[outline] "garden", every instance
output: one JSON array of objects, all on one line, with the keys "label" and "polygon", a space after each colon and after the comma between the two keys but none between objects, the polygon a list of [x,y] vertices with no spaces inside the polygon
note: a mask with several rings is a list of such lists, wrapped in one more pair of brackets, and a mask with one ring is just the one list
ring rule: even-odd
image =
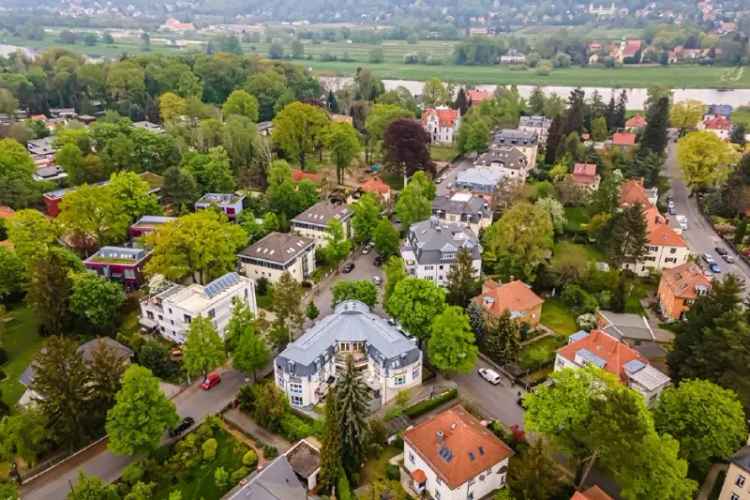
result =
[{"label": "garden", "polygon": [[41,347],[43,340],[38,333],[38,321],[30,307],[11,307],[6,314],[7,318],[4,322],[4,332],[2,340],[2,349],[5,355],[0,358],[0,391],[2,395],[2,402],[11,408],[16,404],[25,391],[25,387],[20,383],[19,378]]}]

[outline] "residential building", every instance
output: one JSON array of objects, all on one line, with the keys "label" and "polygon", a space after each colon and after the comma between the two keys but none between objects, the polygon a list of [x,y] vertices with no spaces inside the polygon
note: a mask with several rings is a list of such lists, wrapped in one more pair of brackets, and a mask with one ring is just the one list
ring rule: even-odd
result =
[{"label": "residential building", "polygon": [[621,43],[616,59],[620,64],[637,64],[641,62],[641,56],[642,44],[641,40],[626,40]]},{"label": "residential building", "polygon": [[384,404],[392,400],[400,391],[421,385],[422,378],[422,354],[413,339],[409,338],[381,317],[371,312],[367,305],[354,299],[336,305],[333,313],[317,322],[300,337],[289,344],[274,360],[275,383],[288,397],[291,405],[295,407],[310,407],[319,403],[325,396],[338,377],[346,368],[347,359],[351,356],[356,368],[362,375],[362,379],[372,393],[372,399]]},{"label": "residential building", "polygon": [[647,360],[638,352],[616,338],[601,330],[594,330],[589,333],[580,331],[570,336],[568,344],[557,350],[555,362],[555,372],[567,368],[581,368],[589,364],[593,364],[599,368],[613,374],[624,384],[640,393],[646,401],[647,405],[651,405],[671,382],[669,377],[649,364]]},{"label": "residential building", "polygon": [[679,266],[687,262],[690,255],[689,249],[684,239],[676,230],[669,226],[668,222],[658,211],[656,207],[652,206],[645,209],[643,213],[647,224],[647,254],[636,262],[627,262],[623,264],[624,269],[628,269],[641,276],[648,275],[652,270],[659,271]]},{"label": "residential building", "polygon": [[598,310],[596,314],[597,327],[619,340],[628,343],[639,343],[643,341],[655,341],[655,336],[653,330],[646,317],[638,314],[628,313],[617,313],[610,311],[602,310]]},{"label": "residential building", "polygon": [[643,178],[638,179],[630,179],[622,183],[620,189],[620,206],[625,207],[639,204],[646,208],[652,205],[656,205],[658,198],[658,192],[657,188],[646,189],[643,183]]},{"label": "residential building", "polygon": [[244,275],[254,279],[264,278],[273,283],[277,282],[284,272],[288,272],[292,278],[299,282],[309,279],[315,268],[315,242],[311,239],[288,233],[272,232],[243,250],[239,253],[240,269]]},{"label": "residential building", "polygon": [[495,132],[489,150],[502,149],[513,147],[518,149],[526,156],[527,162],[528,169],[535,168],[539,142],[539,135],[534,131],[524,130],[520,129],[501,129]]},{"label": "residential building", "polygon": [[712,104],[708,106],[708,115],[721,116],[728,118],[730,118],[733,112],[733,106],[726,104]]},{"label": "residential building", "polygon": [[510,179],[524,184],[533,165],[528,162],[528,158],[519,148],[513,147],[501,147],[503,148],[491,149],[478,157],[474,164],[476,166],[489,166],[497,169],[503,179]]},{"label": "residential building", "polygon": [[160,134],[165,132],[165,129],[161,126],[155,123],[147,121],[139,121],[132,124],[133,127],[149,131],[155,133]]},{"label": "residential building", "polygon": [[329,239],[328,226],[331,221],[338,220],[342,223],[344,231],[345,238],[349,239],[351,236],[351,219],[353,214],[347,205],[342,203],[338,204],[327,201],[321,201],[294,217],[291,221],[291,225],[292,231],[304,237],[314,240],[317,248],[321,248],[327,245]]},{"label": "residential building", "polygon": [[137,238],[142,237],[155,231],[164,225],[172,222],[176,220],[176,217],[162,216],[155,216],[145,215],[129,227],[128,233],[131,238]]},{"label": "residential building", "polygon": [[365,193],[370,193],[376,196],[384,205],[389,206],[391,201],[391,189],[389,185],[382,181],[381,177],[371,177],[359,185],[361,191]]},{"label": "residential building", "polygon": [[57,149],[55,146],[55,140],[54,136],[49,136],[44,138],[31,140],[27,141],[27,148],[30,154],[34,156],[50,156],[54,155]]},{"label": "residential building", "polygon": [[729,465],[718,500],[750,500],[750,444],[742,448],[731,457]]},{"label": "residential building", "polygon": [[594,485],[589,488],[583,491],[576,491],[571,498],[571,500],[615,500],[597,485]]},{"label": "residential building", "polygon": [[658,295],[660,311],[667,319],[674,320],[684,319],[686,313],[690,307],[699,296],[707,294],[711,287],[711,282],[705,275],[702,269],[695,262],[687,262],[679,266],[663,270],[658,289]]},{"label": "residential building", "polygon": [[36,169],[32,176],[33,180],[40,182],[51,182],[63,180],[68,177],[68,174],[59,166],[52,161],[48,161],[43,164],[38,164]]},{"label": "residential building", "polygon": [[733,127],[731,120],[723,115],[708,115],[699,126],[699,129],[708,131],[713,133],[722,140],[729,140]]},{"label": "residential building", "polygon": [[530,286],[519,280],[514,280],[503,284],[488,278],[483,284],[481,294],[473,299],[476,304],[480,306],[486,314],[495,319],[508,312],[511,318],[525,323],[532,327],[536,327],[540,321],[544,300],[531,290]]},{"label": "residential building", "polygon": [[221,211],[231,220],[235,220],[243,210],[244,195],[239,195],[232,193],[205,193],[200,199],[196,201],[194,206],[196,210],[205,209],[210,207],[214,207]]},{"label": "residential building", "polygon": [[292,169],[291,176],[293,182],[298,183],[304,180],[307,180],[315,184],[319,184],[322,180],[322,175],[317,173],[311,172],[306,172],[300,169]]},{"label": "residential building", "polygon": [[194,24],[190,23],[185,23],[181,22],[174,18],[170,18],[165,21],[165,23],[158,28],[163,31],[183,32],[187,31],[191,31],[195,30]]},{"label": "residential building", "polygon": [[143,269],[152,252],[139,248],[119,247],[111,246],[105,246],[86,259],[83,263],[86,268],[108,279],[121,282],[127,289],[136,289],[143,283],[144,279]]},{"label": "residential building", "polygon": [[636,114],[625,122],[625,129],[629,131],[634,132],[645,128],[647,124],[647,119],[640,114]]},{"label": "residential building", "polygon": [[508,471],[509,460],[513,453],[512,449],[461,406],[457,405],[430,417],[413,427],[407,429],[403,435],[404,447],[403,466],[409,476],[406,484],[415,494],[441,500],[461,500],[486,498],[495,490],[505,487]]},{"label": "residential building", "polygon": [[521,116],[519,122],[518,129],[525,132],[537,134],[538,140],[541,144],[546,144],[549,129],[551,125],[551,119],[540,115],[534,115],[532,116]]},{"label": "residential building", "polygon": [[598,190],[601,178],[597,173],[597,164],[576,163],[573,169],[573,173],[569,176],[572,183],[586,191],[591,192]]},{"label": "residential building", "polygon": [[477,89],[470,89],[466,91],[466,95],[468,102],[470,106],[477,106],[484,101],[492,99],[493,95],[489,90]]},{"label": "residential building", "polygon": [[247,304],[253,314],[258,315],[253,281],[234,272],[230,272],[205,285],[195,284],[186,286],[163,280],[152,280],[149,286],[149,295],[140,302],[141,311],[140,324],[147,329],[157,332],[170,341],[180,344],[184,343],[192,319],[201,316],[209,318],[220,334],[223,335],[230,318],[233,307],[233,300],[237,299]]},{"label": "residential building", "polygon": [[422,126],[430,135],[433,144],[449,144],[453,143],[458,130],[460,126],[461,118],[459,111],[451,109],[447,107],[438,107],[436,108],[428,108],[423,111],[421,117]]},{"label": "residential building", "polygon": [[263,122],[259,122],[256,126],[257,133],[265,137],[270,137],[272,133],[273,129],[273,122],[269,121],[265,121]]},{"label": "residential building", "polygon": [[521,64],[525,64],[527,60],[526,55],[514,49],[510,49],[508,52],[500,57],[500,64],[506,64],[510,65]]},{"label": "residential building", "polygon": [[406,238],[401,248],[401,256],[404,260],[407,272],[411,275],[421,279],[431,280],[440,286],[446,286],[448,282],[448,276],[456,261],[457,253],[462,249],[468,250],[472,258],[472,265],[475,277],[479,278],[481,274],[481,246],[477,237],[467,225],[460,223],[441,223],[435,216],[430,219],[413,224],[410,228]]},{"label": "residential building", "polygon": [[475,235],[479,235],[480,231],[488,227],[492,224],[493,216],[493,212],[489,202],[486,198],[475,195],[469,192],[457,192],[449,196],[436,196],[432,204],[432,215],[438,218],[438,220],[444,223],[453,223],[460,222],[468,225]]},{"label": "residential building", "polygon": [[612,137],[612,144],[614,147],[618,147],[622,149],[631,149],[635,147],[636,141],[636,134],[629,132],[615,132]]}]

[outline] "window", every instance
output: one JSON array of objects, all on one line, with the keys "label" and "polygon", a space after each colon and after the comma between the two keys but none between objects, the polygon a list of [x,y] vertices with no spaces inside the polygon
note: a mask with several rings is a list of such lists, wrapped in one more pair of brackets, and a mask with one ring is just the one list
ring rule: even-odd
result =
[{"label": "window", "polygon": [[420,366],[418,365],[412,368],[412,379],[417,380],[419,379],[420,375]]},{"label": "window", "polygon": [[[434,495],[436,500],[440,500],[441,496],[440,495],[440,491],[436,489],[435,491],[435,495]],[[439,482],[439,479],[438,480]]]},{"label": "window", "polygon": [[670,253],[672,254],[676,253],[677,249],[673,247],[670,249]]},{"label": "window", "polygon": [[188,324],[191,323],[191,316],[187,315],[184,315],[183,317],[183,321]]},{"label": "window", "polygon": [[409,455],[409,459],[410,463],[414,464],[415,463],[415,459],[414,454],[410,452]]},{"label": "window", "polygon": [[401,374],[402,375],[397,375],[394,377],[394,381],[395,385],[404,385],[406,380],[406,379],[405,375]]},{"label": "window", "polygon": [[442,481],[441,481],[440,477],[436,476],[436,484],[438,485],[442,485]]},{"label": "window", "polygon": [[730,497],[730,500],[740,500],[740,498],[736,493],[732,493]]},{"label": "window", "polygon": [[130,280],[135,280],[136,276],[134,270],[130,269],[125,269],[123,274],[125,279]]},{"label": "window", "polygon": [[300,396],[296,396],[292,395],[290,399],[293,406],[302,406],[303,402],[302,397]]},{"label": "window", "polygon": [[289,386],[289,391],[292,393],[301,394],[302,392],[302,384],[298,383],[290,383]]},{"label": "window", "polygon": [[154,315],[152,311],[147,311],[146,314],[148,319],[154,319]]},{"label": "window", "polygon": [[745,483],[746,478],[742,475],[738,475],[735,481],[735,485],[739,487],[743,487]]},{"label": "window", "polygon": [[210,309],[208,312],[208,317],[212,319],[216,317],[215,309]]}]

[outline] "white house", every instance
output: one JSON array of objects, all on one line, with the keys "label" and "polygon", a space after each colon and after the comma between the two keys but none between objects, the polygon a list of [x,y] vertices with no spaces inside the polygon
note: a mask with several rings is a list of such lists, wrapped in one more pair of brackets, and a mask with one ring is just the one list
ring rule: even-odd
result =
[{"label": "white house", "polygon": [[544,116],[538,115],[534,115],[530,116],[521,116],[519,121],[518,130],[530,133],[535,133],[542,144],[546,144],[548,133],[552,120]]},{"label": "white house", "polygon": [[231,220],[235,220],[238,215],[242,212],[243,208],[244,195],[237,195],[233,193],[207,193],[195,202],[195,210],[210,208],[215,207],[224,213]]},{"label": "white house", "polygon": [[479,278],[481,271],[481,246],[477,237],[465,223],[442,223],[434,216],[428,220],[416,223],[411,226],[405,241],[401,248],[401,256],[404,260],[407,272],[411,275],[421,279],[431,280],[440,286],[446,286],[448,282],[448,276],[455,263],[459,250],[464,249],[468,250],[472,258],[472,265],[475,277]]},{"label": "white house", "polygon": [[537,132],[519,128],[517,129],[501,129],[495,132],[490,146],[490,150],[504,149],[513,147],[518,149],[527,157],[527,165],[529,169],[535,168],[538,151],[539,140],[539,136]]},{"label": "white house", "polygon": [[436,217],[443,223],[453,223],[460,222],[468,225],[475,235],[479,234],[480,230],[487,228],[491,225],[493,218],[493,211],[488,200],[483,197],[475,195],[469,192],[458,192],[450,196],[438,196],[433,200],[432,209],[432,215]]},{"label": "white house", "polygon": [[165,281],[150,284],[150,294],[140,302],[141,313],[140,324],[147,329],[158,332],[167,339],[180,344],[184,342],[192,319],[199,316],[209,317],[222,337],[231,316],[234,298],[245,302],[253,313],[257,315],[257,308],[253,281],[234,272],[230,272],[204,286],[197,284],[186,286]]},{"label": "white house", "polygon": [[333,313],[316,323],[274,359],[275,383],[287,396],[293,407],[309,407],[318,404],[346,366],[347,358],[351,356],[365,383],[372,392],[374,398],[384,404],[393,399],[400,391],[420,385],[422,380],[422,354],[414,341],[392,326],[384,319],[371,312],[367,304],[350,299],[337,305]]},{"label": "white house", "polygon": [[508,472],[509,459],[513,454],[511,448],[497,437],[478,420],[462,407],[457,405],[425,420],[404,432],[404,458],[403,466],[409,477],[402,480],[410,490],[418,495],[426,494],[428,498],[443,500],[460,500],[488,498],[492,492],[505,486]]},{"label": "white house", "polygon": [[291,221],[291,228],[293,232],[303,237],[311,239],[315,242],[316,248],[321,248],[327,245],[329,240],[328,225],[332,220],[339,220],[342,224],[344,231],[344,235],[347,239],[351,237],[351,219],[353,215],[351,211],[346,204],[335,204],[328,201],[321,201],[294,217]]},{"label": "white house", "polygon": [[525,153],[519,148],[511,146],[501,146],[503,147],[493,148],[479,156],[474,165],[478,167],[492,167],[497,169],[503,179],[513,180],[524,184],[534,164],[529,163],[529,159]]},{"label": "white house", "polygon": [[436,108],[428,108],[423,111],[421,118],[423,128],[429,133],[433,143],[439,143],[448,144],[453,143],[461,123],[461,117],[459,111],[451,109],[447,107],[438,107]]},{"label": "white house", "polygon": [[315,242],[311,239],[288,233],[272,232],[243,250],[238,255],[241,270],[244,275],[254,279],[264,278],[273,283],[277,281],[284,272],[288,272],[292,278],[300,282],[308,279],[315,269]]}]

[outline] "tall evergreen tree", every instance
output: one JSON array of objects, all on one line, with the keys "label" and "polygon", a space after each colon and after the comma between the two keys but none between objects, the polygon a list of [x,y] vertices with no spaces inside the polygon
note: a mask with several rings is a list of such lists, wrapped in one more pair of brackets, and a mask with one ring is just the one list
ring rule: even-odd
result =
[{"label": "tall evergreen tree", "polygon": [[557,160],[557,151],[563,137],[562,122],[562,118],[559,116],[555,116],[552,121],[549,128],[547,142],[545,146],[545,163],[548,165],[554,165]]},{"label": "tall evergreen tree", "polygon": [[647,124],[642,135],[640,142],[639,156],[646,155],[650,152],[660,155],[664,155],[668,142],[668,131],[670,111],[670,99],[667,97],[661,97],[654,104],[650,106],[647,112]]},{"label": "tall evergreen tree", "polygon": [[519,340],[520,334],[519,324],[511,318],[509,310],[505,310],[503,314],[496,318],[487,320],[484,324],[482,340],[482,351],[488,355],[493,361],[503,364],[515,361],[517,357],[520,346]]},{"label": "tall evergreen tree", "polygon": [[615,265],[620,265],[627,262],[637,262],[643,257],[646,251],[647,237],[647,226],[642,207],[639,203],[627,208],[626,208],[611,219],[611,228],[609,239],[610,258]]},{"label": "tall evergreen tree", "polygon": [[329,91],[326,104],[329,111],[333,113],[338,113],[338,103],[335,94],[333,90],[329,90]]},{"label": "tall evergreen tree", "polygon": [[463,308],[467,307],[472,298],[479,293],[479,282],[475,277],[475,271],[473,267],[473,260],[470,249],[462,248],[457,252],[456,261],[451,268],[448,275],[447,292],[446,300],[449,304],[459,306]]},{"label": "tall evergreen tree", "polygon": [[627,103],[628,99],[627,97],[627,93],[624,89],[620,95],[617,104],[614,117],[614,128],[624,128],[626,120]]},{"label": "tall evergreen tree", "polygon": [[454,103],[454,108],[460,111],[461,116],[464,116],[468,110],[469,106],[465,91],[462,86],[458,91],[456,99]]},{"label": "tall evergreen tree", "polygon": [[617,111],[615,98],[613,93],[607,106],[606,110],[605,115],[607,122],[607,126],[610,132],[616,128],[617,116]]},{"label": "tall evergreen tree", "polygon": [[322,439],[320,472],[318,480],[318,486],[321,492],[331,492],[336,485],[339,476],[342,470],[342,457],[341,453],[342,449],[341,434],[339,424],[340,418],[337,402],[336,389],[334,386],[330,391],[326,399],[326,408],[325,425]]},{"label": "tall evergreen tree", "polygon": [[367,419],[369,413],[367,388],[363,382],[359,373],[355,370],[353,360],[351,356],[347,358],[345,372],[337,379],[336,400],[338,415],[339,431],[341,438],[341,461],[344,469],[349,477],[360,470],[364,460],[369,440],[369,426]]},{"label": "tall evergreen tree", "polygon": [[533,90],[529,98],[528,103],[529,111],[534,115],[544,115],[545,101],[546,101],[544,93],[541,87],[536,86]]},{"label": "tall evergreen tree", "polygon": [[576,132],[580,135],[583,132],[586,106],[585,101],[585,92],[579,88],[577,88],[571,92],[568,101],[568,109],[566,115],[563,131],[563,135],[567,136],[572,132]]}]

